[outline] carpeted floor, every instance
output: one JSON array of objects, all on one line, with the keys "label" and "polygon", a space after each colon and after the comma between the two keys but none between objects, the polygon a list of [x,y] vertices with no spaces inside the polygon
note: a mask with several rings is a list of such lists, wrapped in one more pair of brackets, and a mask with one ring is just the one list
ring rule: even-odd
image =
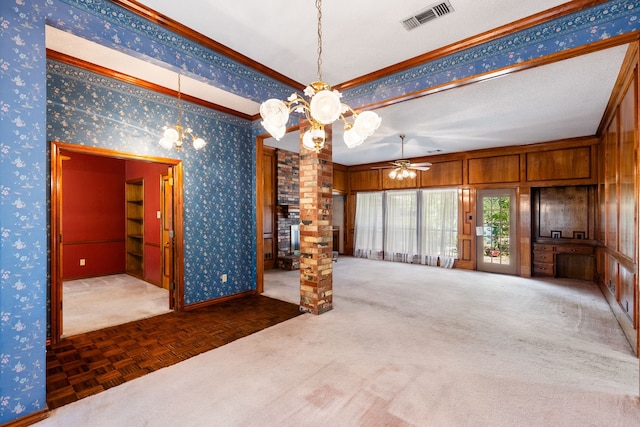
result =
[{"label": "carpeted floor", "polygon": [[161,314],[170,312],[169,305],[169,291],[126,274],[118,274],[105,276],[65,281],[63,285],[63,336],[70,336]]},{"label": "carpeted floor", "polygon": [[[301,315],[184,361],[56,409],[39,426],[187,425],[192,426],[539,426],[634,426],[640,418],[638,362],[598,287],[592,283],[564,279],[544,280],[341,257],[334,265],[334,310],[319,316]],[[297,302],[299,279],[297,272],[279,272],[265,276],[265,294]]]}]

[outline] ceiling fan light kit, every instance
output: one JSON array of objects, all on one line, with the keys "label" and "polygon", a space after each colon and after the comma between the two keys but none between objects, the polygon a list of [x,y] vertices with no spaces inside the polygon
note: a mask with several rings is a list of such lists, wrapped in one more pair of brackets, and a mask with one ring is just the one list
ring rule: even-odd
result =
[{"label": "ceiling fan light kit", "polygon": [[401,141],[401,155],[402,159],[390,162],[390,163],[396,167],[388,174],[389,178],[401,181],[405,179],[414,179],[417,175],[416,170],[427,171],[430,169],[431,163],[427,162],[417,163],[412,163],[408,160],[404,159],[404,142],[405,134],[400,135]]},{"label": "ceiling fan light kit", "polygon": [[[270,99],[261,104],[260,113],[262,120],[261,124],[277,141],[285,135],[290,112],[304,114],[306,119],[312,126],[303,134],[303,146],[318,153],[324,148],[325,139],[324,127],[340,119],[344,122],[344,143],[350,148],[358,146],[380,126],[381,118],[374,111],[366,111],[358,113],[346,104],[341,102],[342,94],[336,90],[332,90],[330,86],[322,80],[321,66],[322,62],[321,56],[322,52],[321,0],[316,0],[318,31],[318,57],[317,61],[318,81],[312,83],[305,88],[304,95],[310,99],[309,101],[294,92],[286,101],[275,99]],[[347,120],[347,116],[351,116],[351,121]]]}]

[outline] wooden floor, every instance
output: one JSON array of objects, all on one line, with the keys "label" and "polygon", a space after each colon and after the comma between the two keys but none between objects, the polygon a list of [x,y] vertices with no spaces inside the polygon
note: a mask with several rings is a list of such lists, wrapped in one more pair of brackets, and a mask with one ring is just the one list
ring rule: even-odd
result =
[{"label": "wooden floor", "polygon": [[97,393],[228,343],[297,316],[300,312],[297,305],[258,295],[237,299],[187,312],[175,312],[65,338],[47,351],[47,405],[50,410]]}]

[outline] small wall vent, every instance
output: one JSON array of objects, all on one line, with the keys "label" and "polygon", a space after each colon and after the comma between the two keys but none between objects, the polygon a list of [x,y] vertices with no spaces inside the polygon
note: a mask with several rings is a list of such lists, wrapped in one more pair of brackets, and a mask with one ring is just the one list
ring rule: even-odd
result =
[{"label": "small wall vent", "polygon": [[433,4],[406,18],[401,21],[402,25],[407,31],[411,30],[432,20],[453,12],[454,10],[449,1],[446,1]]}]

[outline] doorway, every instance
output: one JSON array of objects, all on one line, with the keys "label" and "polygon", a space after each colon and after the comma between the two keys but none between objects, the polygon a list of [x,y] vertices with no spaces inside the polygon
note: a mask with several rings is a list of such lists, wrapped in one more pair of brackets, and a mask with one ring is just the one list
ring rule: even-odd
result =
[{"label": "doorway", "polygon": [[477,270],[496,273],[517,274],[516,231],[516,196],[515,189],[507,189],[505,190],[477,190],[477,213],[478,223],[476,247]]},{"label": "doorway", "polygon": [[[161,166],[167,173],[167,178],[174,185],[164,186],[159,173],[156,183],[162,200],[170,200],[171,204],[166,204],[158,210],[158,218],[170,211],[173,230],[169,234],[173,236],[169,246],[172,250],[165,252],[159,242],[155,246],[158,261],[164,259],[166,252],[171,256],[165,260],[171,265],[161,267],[162,271],[168,271],[171,276],[168,280],[169,288],[167,306],[180,311],[184,305],[183,276],[183,249],[182,163],[180,160],[137,155],[58,142],[53,141],[51,145],[50,234],[50,278],[49,337],[51,343],[57,343],[63,335],[63,244],[64,240],[62,203],[63,161],[74,154],[103,157],[122,160],[130,160],[155,164],[155,168]],[[157,216],[154,210],[153,217]]]}]

